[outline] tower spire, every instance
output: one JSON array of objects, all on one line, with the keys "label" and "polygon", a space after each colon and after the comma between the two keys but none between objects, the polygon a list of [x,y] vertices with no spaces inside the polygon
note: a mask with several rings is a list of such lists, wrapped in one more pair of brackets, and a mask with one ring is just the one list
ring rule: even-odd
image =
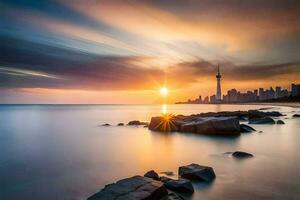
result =
[{"label": "tower spire", "polygon": [[221,77],[222,77],[220,73],[220,70],[219,65],[218,63],[217,70],[217,76],[216,74],[217,84],[216,99],[218,103],[221,103],[222,98],[221,97]]}]

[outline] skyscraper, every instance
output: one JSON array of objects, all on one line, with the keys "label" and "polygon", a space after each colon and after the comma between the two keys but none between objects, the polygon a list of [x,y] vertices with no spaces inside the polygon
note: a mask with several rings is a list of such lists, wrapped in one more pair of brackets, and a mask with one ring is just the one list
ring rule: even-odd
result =
[{"label": "skyscraper", "polygon": [[218,64],[217,74],[216,75],[217,80],[217,84],[216,99],[217,103],[220,103],[222,99],[221,98],[221,76],[219,66]]}]

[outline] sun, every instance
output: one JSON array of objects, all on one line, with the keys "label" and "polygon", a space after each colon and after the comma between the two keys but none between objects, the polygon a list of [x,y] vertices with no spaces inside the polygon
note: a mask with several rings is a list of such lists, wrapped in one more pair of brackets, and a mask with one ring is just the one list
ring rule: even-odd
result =
[{"label": "sun", "polygon": [[167,96],[169,92],[169,91],[167,87],[164,87],[160,88],[160,94],[163,96]]}]

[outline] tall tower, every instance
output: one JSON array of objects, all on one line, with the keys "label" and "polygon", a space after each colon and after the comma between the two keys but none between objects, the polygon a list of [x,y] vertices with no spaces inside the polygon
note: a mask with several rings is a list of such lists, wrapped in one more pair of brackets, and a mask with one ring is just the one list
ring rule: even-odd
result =
[{"label": "tall tower", "polygon": [[216,99],[217,103],[221,103],[222,98],[221,97],[221,76],[219,66],[219,65],[218,63],[217,74],[216,73],[217,84]]}]

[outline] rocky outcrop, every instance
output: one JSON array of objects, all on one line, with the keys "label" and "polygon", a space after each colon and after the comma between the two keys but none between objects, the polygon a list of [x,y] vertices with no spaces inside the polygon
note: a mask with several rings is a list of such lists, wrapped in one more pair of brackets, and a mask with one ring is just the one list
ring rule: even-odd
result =
[{"label": "rocky outcrop", "polygon": [[144,174],[144,178],[145,177],[151,178],[155,180],[160,180],[160,178],[158,174],[153,170],[152,170],[148,171],[148,172]]},{"label": "rocky outcrop", "polygon": [[106,123],[104,124],[101,125],[103,126],[112,126],[110,124]]},{"label": "rocky outcrop", "polygon": [[139,121],[140,120],[135,120],[128,122],[128,124],[126,125],[132,126],[136,126],[145,125],[143,126],[148,125],[148,123]]},{"label": "rocky outcrop", "polygon": [[248,133],[256,131],[254,128],[245,124],[240,124],[240,127],[241,133]]},{"label": "rocky outcrop", "polygon": [[124,126],[124,123],[118,123],[117,126]]},{"label": "rocky outcrop", "polygon": [[232,153],[232,156],[239,159],[249,158],[253,157],[253,155],[249,153],[241,151],[236,151]]},{"label": "rocky outcrop", "polygon": [[294,114],[293,117],[298,118],[300,117],[300,114]]},{"label": "rocky outcrop", "polygon": [[264,117],[262,118],[255,118],[249,119],[249,124],[275,124],[275,121],[270,117]]},{"label": "rocky outcrop", "polygon": [[285,122],[281,120],[277,120],[277,122],[275,123],[282,125],[280,124],[285,124]]},{"label": "rocky outcrop", "polygon": [[168,116],[156,117],[152,117],[148,128],[153,131],[170,132],[175,131],[191,133],[205,134],[214,135],[240,135],[240,127],[239,120],[235,117],[197,117],[193,116],[185,117],[179,116],[181,117],[169,115]]},{"label": "rocky outcrop", "polygon": [[193,193],[194,191],[193,185],[192,185],[191,181],[184,179],[180,179],[176,180],[168,178],[163,176],[162,178],[161,176],[161,180],[165,185],[168,189],[178,192],[189,193]]},{"label": "rocky outcrop", "polygon": [[192,164],[185,166],[181,166],[178,171],[180,176],[183,178],[189,179],[192,180],[207,181],[211,181],[216,177],[214,171],[212,167],[204,166],[196,164],[192,163],[194,164]]},{"label": "rocky outcrop", "polygon": [[88,200],[106,200],[110,199],[119,200],[151,200],[164,198],[168,195],[168,191],[162,182],[154,180],[150,178],[139,176],[133,176],[133,177],[120,180],[115,183],[107,185],[102,190],[88,198]]}]

